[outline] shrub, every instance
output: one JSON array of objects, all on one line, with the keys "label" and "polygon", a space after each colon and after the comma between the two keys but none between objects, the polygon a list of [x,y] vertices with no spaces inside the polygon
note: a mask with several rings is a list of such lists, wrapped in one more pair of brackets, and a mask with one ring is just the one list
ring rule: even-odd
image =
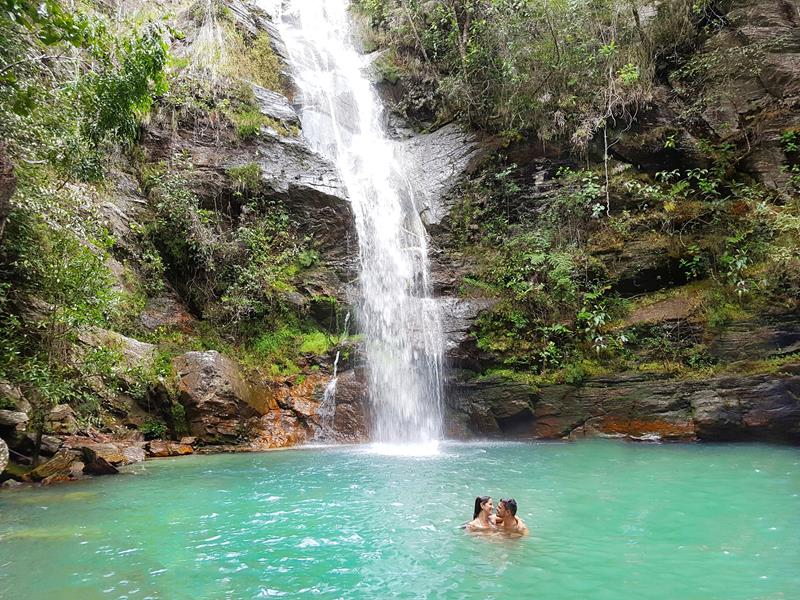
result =
[{"label": "shrub", "polygon": [[140,431],[146,440],[163,439],[167,432],[167,427],[165,423],[154,419],[150,419],[141,424]]}]

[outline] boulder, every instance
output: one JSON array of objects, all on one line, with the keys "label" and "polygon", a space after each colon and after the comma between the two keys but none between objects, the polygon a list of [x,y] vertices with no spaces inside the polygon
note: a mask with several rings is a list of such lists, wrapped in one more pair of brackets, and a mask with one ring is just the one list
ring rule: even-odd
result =
[{"label": "boulder", "polygon": [[83,471],[88,474],[97,475],[117,474],[119,471],[108,459],[113,457],[118,459],[118,464],[123,462],[125,458],[121,455],[109,454],[104,455],[89,446],[82,447]]},{"label": "boulder", "polygon": [[62,404],[54,406],[46,417],[46,426],[48,430],[55,434],[70,435],[76,434],[78,430],[78,426],[74,410],[68,404]]},{"label": "boulder", "polygon": [[190,313],[177,294],[172,291],[168,291],[157,297],[148,299],[144,309],[139,317],[140,321],[145,328],[152,331],[161,328],[174,329],[187,333],[193,331],[197,321]]},{"label": "boulder", "polygon": [[14,410],[27,413],[30,412],[31,406],[24,397],[20,389],[7,381],[3,380],[0,380],[0,401],[4,405],[10,410]]},{"label": "boulder", "polygon": [[145,449],[148,457],[166,457],[188,455],[194,452],[191,445],[161,440],[151,440],[146,444]]},{"label": "boulder", "polygon": [[73,464],[80,461],[81,455],[77,452],[70,449],[62,448],[48,461],[40,465],[28,473],[23,477],[26,481],[35,482],[43,481],[50,483],[62,480],[68,480],[77,478],[78,465],[73,466]]},{"label": "boulder", "polygon": [[0,475],[4,471],[9,461],[9,449],[5,441],[0,438]]},{"label": "boulder", "polygon": [[78,336],[80,347],[75,350],[80,354],[88,349],[106,348],[120,352],[121,360],[116,370],[115,374],[128,384],[132,386],[138,384],[131,372],[132,371],[149,368],[153,364],[156,354],[156,346],[120,334],[112,331],[96,327],[90,327],[81,331]]},{"label": "boulder", "polygon": [[184,407],[192,435],[206,443],[216,444],[223,443],[234,443],[247,437],[251,426],[250,419],[257,416],[257,411],[252,407],[260,404],[259,396],[265,393],[246,382],[237,364],[215,351],[189,352],[175,358],[173,364],[179,379],[178,386],[178,399]]},{"label": "boulder", "polygon": [[368,437],[368,391],[365,373],[362,367],[341,372],[338,376],[336,391],[336,401],[333,421],[334,437],[339,443],[354,443],[366,441]]},{"label": "boulder", "polygon": [[29,420],[28,416],[25,412],[8,410],[0,410],[0,428],[17,430],[23,432]]},{"label": "boulder", "polygon": [[133,464],[145,461],[146,455],[143,445],[133,445],[123,448],[122,453],[125,460],[124,464]]},{"label": "boulder", "polygon": [[[31,455],[34,449],[36,436],[34,433],[24,432],[19,432],[7,438],[7,440],[10,448],[16,452],[25,455]],[[51,435],[42,435],[40,451],[40,456],[51,457],[60,449],[63,444],[62,439]]]}]

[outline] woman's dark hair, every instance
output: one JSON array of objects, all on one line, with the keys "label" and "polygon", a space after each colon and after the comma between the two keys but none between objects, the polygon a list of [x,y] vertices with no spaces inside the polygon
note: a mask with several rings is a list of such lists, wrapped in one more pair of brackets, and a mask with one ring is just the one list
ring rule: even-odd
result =
[{"label": "woman's dark hair", "polygon": [[473,519],[477,518],[480,513],[482,509],[482,505],[486,503],[490,498],[490,496],[479,496],[481,497],[476,497],[475,501]]}]

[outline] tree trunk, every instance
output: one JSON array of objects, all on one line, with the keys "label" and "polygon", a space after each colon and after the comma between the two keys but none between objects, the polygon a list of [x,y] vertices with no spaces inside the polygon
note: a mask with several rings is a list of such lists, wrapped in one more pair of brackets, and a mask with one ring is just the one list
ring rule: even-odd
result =
[{"label": "tree trunk", "polygon": [[10,199],[16,189],[17,180],[14,174],[14,169],[6,151],[5,144],[0,143],[0,241],[2,241],[4,231],[7,219],[11,209]]}]

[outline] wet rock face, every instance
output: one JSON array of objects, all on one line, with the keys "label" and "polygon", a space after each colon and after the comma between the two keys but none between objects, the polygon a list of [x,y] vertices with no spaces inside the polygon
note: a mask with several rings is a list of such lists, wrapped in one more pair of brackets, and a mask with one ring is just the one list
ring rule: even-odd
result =
[{"label": "wet rock face", "polygon": [[173,365],[179,378],[178,399],[185,408],[192,435],[207,443],[234,443],[246,437],[249,427],[248,420],[257,415],[252,403],[256,403],[254,391],[244,379],[238,367],[234,362],[215,351],[189,352],[174,358]]},{"label": "wet rock face", "polygon": [[453,423],[448,424],[452,435],[459,437],[469,437],[474,434],[509,437],[533,437],[534,414],[536,397],[536,390],[532,386],[495,379],[488,379],[480,381],[450,381],[446,389],[447,408]]},{"label": "wet rock face", "polygon": [[455,386],[457,401],[451,403],[451,408],[470,433],[549,439],[592,437],[619,437],[648,440],[761,440],[800,443],[800,364],[786,369],[794,375],[766,375],[717,378],[687,381],[666,378],[658,379],[639,374],[592,378],[581,385],[554,385],[537,390],[523,384],[495,381],[461,383]]},{"label": "wet rock face", "polygon": [[462,369],[481,370],[486,358],[477,348],[473,332],[476,320],[480,314],[494,306],[498,302],[494,299],[483,299],[479,298],[465,299],[450,297],[438,298],[445,342],[445,352],[449,367]]},{"label": "wet rock face", "polygon": [[366,441],[368,437],[368,426],[367,385],[364,369],[359,368],[344,371],[338,375],[336,394],[336,410],[334,414],[333,425],[336,440],[341,443],[353,443]]},{"label": "wet rock face", "polygon": [[460,183],[463,175],[473,170],[487,154],[487,147],[480,144],[476,134],[466,131],[455,124],[449,124],[431,133],[415,135],[404,141],[401,150],[407,177],[415,194],[419,212],[423,221],[429,228],[438,226],[448,214],[453,203],[448,194]]},{"label": "wet rock face", "polygon": [[734,324],[727,328],[713,339],[709,345],[709,354],[717,360],[726,361],[731,361],[762,357],[783,356],[800,352],[800,321],[795,317],[779,316],[757,320],[750,320]]}]

